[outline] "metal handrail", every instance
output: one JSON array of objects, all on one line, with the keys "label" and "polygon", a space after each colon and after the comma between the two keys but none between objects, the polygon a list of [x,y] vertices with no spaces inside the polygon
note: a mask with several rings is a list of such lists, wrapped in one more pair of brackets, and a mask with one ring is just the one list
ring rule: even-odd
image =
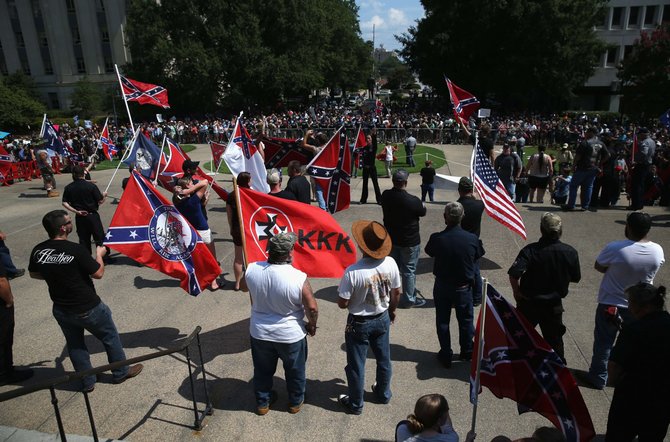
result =
[{"label": "metal handrail", "polygon": [[[55,395],[55,386],[101,373],[125,366],[161,357],[185,350],[187,359],[195,417],[194,429],[201,430],[204,417],[212,414],[212,408],[207,389],[205,371],[199,334],[202,328],[198,325],[191,334],[185,338],[181,344],[175,347],[132,358],[83,371],[57,377],[42,381],[32,385],[23,387],[0,394],[0,403],[39,391],[49,389],[54,407],[61,440],[67,441],[62,423],[58,406],[58,401]],[[193,375],[189,347],[195,338],[197,342],[205,391],[206,404],[205,409],[200,416],[195,399]],[[93,433],[94,440],[98,440],[94,421],[87,392],[83,391],[85,401]]]}]

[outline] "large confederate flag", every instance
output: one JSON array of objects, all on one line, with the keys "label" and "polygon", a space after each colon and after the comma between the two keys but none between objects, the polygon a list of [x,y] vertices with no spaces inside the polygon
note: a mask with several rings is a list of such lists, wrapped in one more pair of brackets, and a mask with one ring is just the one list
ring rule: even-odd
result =
[{"label": "large confederate flag", "polygon": [[286,167],[291,160],[296,160],[303,164],[308,164],[313,157],[313,153],[300,145],[296,139],[289,139],[270,137],[262,138],[265,148],[265,167],[268,169]]},{"label": "large confederate flag", "polygon": [[348,208],[350,204],[351,153],[344,131],[340,128],[333,136],[323,149],[317,155],[307,167],[307,173],[315,178],[316,182],[322,189],[327,208],[330,213],[334,213]]},{"label": "large confederate flag", "polygon": [[133,171],[110,224],[106,237],[105,245],[116,250],[142,264],[152,268],[181,281],[180,286],[191,295],[195,296],[202,292],[222,272],[219,265],[196,231],[171,203],[154,188],[152,184],[137,172]]},{"label": "large confederate flag", "polygon": [[340,278],[347,267],[356,261],[356,248],[353,242],[329,213],[316,207],[295,201],[287,200],[248,189],[238,187],[239,194],[242,230],[244,236],[246,258],[248,262],[263,261],[267,259],[267,243],[270,238],[282,232],[294,232],[298,237],[295,247],[293,266],[313,277]]}]

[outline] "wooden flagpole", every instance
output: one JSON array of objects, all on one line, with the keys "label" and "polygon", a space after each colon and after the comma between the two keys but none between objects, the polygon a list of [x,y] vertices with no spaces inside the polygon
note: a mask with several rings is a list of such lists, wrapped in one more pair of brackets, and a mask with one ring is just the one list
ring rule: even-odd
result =
[{"label": "wooden flagpole", "polygon": [[478,403],[478,398],[480,386],[480,380],[481,362],[483,354],[487,306],[488,302],[487,292],[488,280],[487,278],[482,278],[483,291],[482,296],[482,306],[480,310],[480,329],[477,353],[475,378],[471,393],[471,399],[474,399],[471,426],[471,433],[475,435],[476,422]]}]

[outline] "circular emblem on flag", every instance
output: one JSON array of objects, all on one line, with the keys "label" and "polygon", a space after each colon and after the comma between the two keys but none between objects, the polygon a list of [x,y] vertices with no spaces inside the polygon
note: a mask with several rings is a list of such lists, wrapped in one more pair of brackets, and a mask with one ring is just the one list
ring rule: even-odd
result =
[{"label": "circular emblem on flag", "polygon": [[146,150],[142,148],[138,148],[136,152],[136,156],[135,161],[136,165],[143,171],[151,171],[153,159],[151,154]]},{"label": "circular emblem on flag", "polygon": [[196,247],[197,241],[197,234],[180,213],[173,206],[160,206],[154,210],[154,214],[149,224],[149,240],[154,250],[162,257],[167,260],[174,261],[180,261],[188,258]]},{"label": "circular emblem on flag", "polygon": [[292,232],[294,231],[289,217],[282,211],[274,207],[268,206],[261,206],[252,214],[249,220],[248,230],[251,234],[258,249],[267,257],[267,243],[270,238],[282,232]]}]

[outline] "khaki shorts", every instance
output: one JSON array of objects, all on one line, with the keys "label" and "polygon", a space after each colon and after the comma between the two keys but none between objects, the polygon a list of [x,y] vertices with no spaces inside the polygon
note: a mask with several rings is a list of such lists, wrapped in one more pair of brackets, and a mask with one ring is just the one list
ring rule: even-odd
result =
[{"label": "khaki shorts", "polygon": [[200,235],[202,239],[205,244],[210,244],[212,241],[211,233],[211,229],[206,229],[208,230],[197,230],[198,234]]}]

